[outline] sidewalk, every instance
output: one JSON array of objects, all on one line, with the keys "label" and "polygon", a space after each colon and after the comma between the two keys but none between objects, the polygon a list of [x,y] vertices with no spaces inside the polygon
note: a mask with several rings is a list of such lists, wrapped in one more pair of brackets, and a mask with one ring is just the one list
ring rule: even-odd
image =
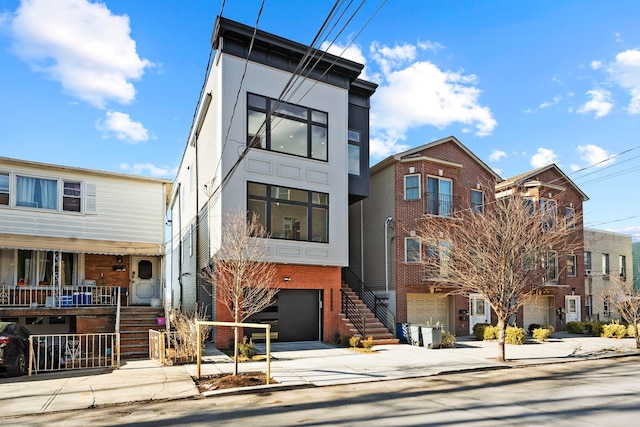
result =
[{"label": "sidewalk", "polygon": [[[506,345],[507,363],[500,363],[495,360],[498,351],[496,342],[484,342],[461,338],[452,349],[430,349],[403,344],[375,346],[376,353],[361,353],[319,342],[277,343],[272,344],[271,376],[279,383],[242,390],[290,388],[304,386],[322,386],[429,376],[446,373],[472,370],[506,368],[608,357],[639,355],[634,339],[628,338],[621,340],[579,336],[558,332],[549,341],[542,343],[531,342],[521,346]],[[94,370],[61,372],[14,378],[0,378],[0,402],[4,402],[2,413],[3,417],[48,412],[63,411],[143,401],[183,399],[237,392],[239,388],[199,393],[192,379],[196,372],[196,365],[161,366],[153,360],[126,361],[119,370]],[[214,348],[206,348],[201,375],[233,372],[232,360]],[[266,371],[266,362],[239,364],[240,372]],[[257,346],[260,352],[265,352],[263,346]]]}]

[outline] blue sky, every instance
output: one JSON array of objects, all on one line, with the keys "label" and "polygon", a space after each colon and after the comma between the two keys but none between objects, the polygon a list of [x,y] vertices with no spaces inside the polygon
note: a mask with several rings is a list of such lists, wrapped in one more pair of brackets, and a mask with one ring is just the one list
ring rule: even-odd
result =
[{"label": "blue sky", "polygon": [[[585,205],[586,226],[629,233],[640,241],[640,198],[635,186],[640,176],[640,1],[401,1],[367,0],[343,31],[339,32],[360,2],[354,2],[336,28],[326,36],[325,49],[365,63],[365,78],[380,84],[372,102],[372,164],[393,153],[453,134],[502,176],[509,177],[555,161],[591,199]],[[3,0],[0,4],[0,156],[173,179],[182,154],[205,73],[214,21],[223,3],[209,0],[103,0]],[[306,1],[265,0],[258,28],[310,45],[334,3],[328,0]],[[256,23],[261,0],[227,0],[222,15],[250,26]]]}]

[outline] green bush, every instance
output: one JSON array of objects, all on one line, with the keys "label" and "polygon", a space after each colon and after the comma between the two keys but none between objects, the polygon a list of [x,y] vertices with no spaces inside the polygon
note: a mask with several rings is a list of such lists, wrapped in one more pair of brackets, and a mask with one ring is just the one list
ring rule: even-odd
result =
[{"label": "green bush", "polygon": [[353,336],[349,339],[349,343],[350,347],[356,348],[360,346],[361,339],[357,336]]},{"label": "green bush", "polygon": [[349,345],[350,337],[345,335],[341,335],[339,339],[339,345],[342,347],[348,347]]},{"label": "green bush", "polygon": [[484,340],[494,340],[498,338],[499,331],[498,326],[491,325],[487,325],[484,329]]},{"label": "green bush", "polygon": [[452,348],[455,346],[456,336],[451,333],[447,331],[443,331],[441,341],[442,347],[447,348]]},{"label": "green bush", "polygon": [[505,342],[508,344],[520,345],[524,344],[525,340],[526,332],[523,328],[519,328],[515,326],[507,326],[506,331]]},{"label": "green bush", "polygon": [[371,337],[370,335],[367,339],[361,341],[361,344],[363,348],[370,351],[374,344],[372,335]]},{"label": "green bush", "polygon": [[634,327],[634,325],[633,324],[629,324],[627,328],[627,335],[631,337],[636,337],[638,330],[638,328]]},{"label": "green bush", "polygon": [[530,335],[533,335],[533,331],[536,329],[541,328],[542,325],[534,323],[533,323],[528,326],[528,331]]},{"label": "green bush", "polygon": [[572,321],[566,323],[567,332],[574,334],[584,334],[585,332],[585,322]]},{"label": "green bush", "polygon": [[603,326],[603,330],[601,336],[607,338],[616,338],[620,339],[625,337],[627,333],[627,328],[625,325],[621,324],[617,320]]},{"label": "green bush", "polygon": [[584,322],[584,332],[582,332],[586,335],[593,336],[601,336],[603,332],[603,329],[604,323],[600,322]]},{"label": "green bush", "polygon": [[538,328],[533,329],[533,333],[532,334],[534,338],[540,341],[544,341],[546,340],[554,333],[555,329],[550,325],[542,325]]},{"label": "green bush", "polygon": [[238,350],[242,356],[246,357],[248,359],[252,359],[257,353],[257,352],[253,343],[251,339],[250,341],[246,336],[244,336],[241,343],[240,341],[238,344]]},{"label": "green bush", "polygon": [[486,323],[476,323],[473,327],[473,335],[479,340],[484,340],[484,329],[490,324]]}]

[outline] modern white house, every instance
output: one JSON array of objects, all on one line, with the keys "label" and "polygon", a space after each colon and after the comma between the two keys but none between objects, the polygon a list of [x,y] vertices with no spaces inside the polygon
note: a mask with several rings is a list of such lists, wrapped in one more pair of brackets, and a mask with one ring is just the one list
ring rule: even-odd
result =
[{"label": "modern white house", "polygon": [[32,333],[89,333],[114,331],[116,296],[121,293],[121,306],[160,306],[163,294],[164,280],[165,226],[167,202],[172,183],[166,180],[0,157],[0,318],[5,321],[15,321],[27,325]]},{"label": "modern white house", "polygon": [[[257,214],[270,234],[270,253],[277,268],[280,291],[274,306],[254,317],[254,321],[271,323],[277,341],[334,340],[341,327],[341,268],[348,265],[348,206],[369,195],[369,100],[377,85],[358,79],[362,65],[259,30],[219,16],[212,37],[213,57],[171,195],[171,273],[172,305],[189,309],[205,306],[208,315],[217,320],[229,320],[229,313],[216,301],[215,289],[202,281],[199,274],[217,250],[224,214],[236,210]],[[219,329],[216,339],[227,345],[225,332]]]}]

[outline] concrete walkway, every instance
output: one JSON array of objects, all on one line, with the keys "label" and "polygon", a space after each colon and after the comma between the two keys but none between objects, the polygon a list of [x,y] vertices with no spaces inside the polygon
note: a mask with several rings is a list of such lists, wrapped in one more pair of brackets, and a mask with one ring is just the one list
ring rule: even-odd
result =
[{"label": "concrete walkway", "polygon": [[[363,353],[318,342],[276,343],[272,345],[271,376],[279,383],[243,389],[230,389],[199,393],[191,377],[196,375],[196,364],[161,366],[153,360],[126,361],[119,370],[92,370],[57,372],[17,378],[0,378],[0,401],[3,409],[1,417],[59,411],[64,411],[144,401],[208,397],[226,393],[249,392],[268,389],[272,391],[283,388],[321,386],[420,377],[470,370],[498,369],[599,358],[640,355],[635,348],[635,341],[630,338],[620,340],[572,335],[560,332],[545,343],[531,341],[521,346],[506,345],[507,363],[500,363],[495,360],[498,351],[496,342],[483,342],[461,338],[452,349],[430,349],[405,345],[384,345],[374,347],[376,353]],[[206,348],[201,375],[233,372],[232,360],[214,348]],[[240,363],[240,372],[266,371],[266,362]],[[258,350],[263,353],[265,347],[257,345]]]}]

